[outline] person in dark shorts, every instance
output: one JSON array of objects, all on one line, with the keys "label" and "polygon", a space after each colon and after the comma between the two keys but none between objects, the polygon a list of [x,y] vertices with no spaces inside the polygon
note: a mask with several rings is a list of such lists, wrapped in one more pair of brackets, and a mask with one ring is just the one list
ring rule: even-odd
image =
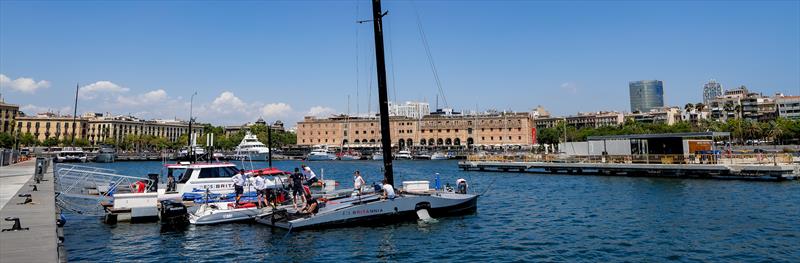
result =
[{"label": "person in dark shorts", "polygon": [[246,180],[243,168],[239,173],[233,176],[232,179],[234,185],[235,195],[236,206],[240,205],[239,204],[240,199],[243,194],[244,190],[244,187]]},{"label": "person in dark shorts", "polygon": [[[292,193],[293,203],[295,210],[298,210],[298,200],[305,197],[303,191],[303,175],[297,167],[294,171],[289,177],[290,181],[290,186]],[[301,201],[300,204],[304,204]]]},{"label": "person in dark shorts", "polygon": [[[319,181],[319,180],[316,175],[311,168],[304,164],[302,166],[301,164],[302,172],[303,176],[305,177],[306,185],[311,186],[315,183]],[[324,186],[324,181],[322,185]]]}]

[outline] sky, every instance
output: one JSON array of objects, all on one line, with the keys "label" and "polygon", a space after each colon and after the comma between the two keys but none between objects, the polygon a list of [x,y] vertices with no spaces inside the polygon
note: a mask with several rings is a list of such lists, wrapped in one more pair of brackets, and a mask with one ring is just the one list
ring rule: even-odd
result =
[{"label": "sky", "polygon": [[[372,19],[370,1],[113,1],[4,1],[0,1],[0,93],[7,103],[19,104],[26,114],[49,111],[71,114],[76,86],[80,86],[78,112],[109,112],[146,118],[187,119],[191,108],[198,121],[222,125],[236,125],[262,118],[268,121],[282,120],[290,126],[305,116],[378,111],[372,24],[355,21]],[[526,111],[541,105],[556,115],[605,110],[629,111],[628,81],[654,79],[664,81],[665,104],[678,106],[702,101],[702,85],[713,77],[727,90],[742,85],[766,95],[778,92],[800,96],[800,1],[386,1],[382,5],[389,12],[384,23],[390,100],[397,101],[428,101],[433,109],[439,96],[439,105],[461,110],[488,109]],[[440,96],[421,35],[423,31],[444,93]]]}]

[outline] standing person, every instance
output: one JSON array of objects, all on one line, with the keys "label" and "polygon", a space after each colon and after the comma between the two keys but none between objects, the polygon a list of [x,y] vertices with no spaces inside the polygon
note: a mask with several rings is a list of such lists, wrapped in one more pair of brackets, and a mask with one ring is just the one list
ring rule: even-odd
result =
[{"label": "standing person", "polygon": [[244,169],[241,169],[238,174],[234,175],[232,179],[234,185],[235,193],[235,202],[236,200],[235,206],[238,207],[240,199],[244,191],[244,186],[246,181],[246,177],[244,173]]},{"label": "standing person", "polygon": [[[302,198],[304,198],[303,183],[302,185],[303,180],[303,176],[298,168],[295,168],[294,173],[289,175],[290,181],[290,188],[292,189],[292,193],[293,205],[296,211],[298,208],[297,201]],[[305,201],[301,202],[301,206],[302,205]]]},{"label": "standing person", "polygon": [[[265,181],[264,175],[257,175],[254,181],[254,186],[257,192],[257,205],[259,208],[266,207],[269,201],[267,198],[268,198],[266,194],[266,179]],[[262,205],[263,202],[263,207]]]},{"label": "standing person", "polygon": [[359,170],[356,170],[354,174],[354,192],[356,192],[359,196],[362,194],[363,190],[363,188],[366,183],[362,176],[361,175]]},{"label": "standing person", "polygon": [[306,183],[306,184],[310,186],[314,183],[319,181],[316,177],[316,175],[311,168],[303,164],[301,166],[303,170],[302,172],[304,177],[305,177]]},{"label": "standing person", "polygon": [[388,199],[393,200],[396,196],[395,191],[392,185],[387,183],[389,182],[385,179],[384,178],[382,187],[383,189],[383,194],[382,198],[384,199]]},{"label": "standing person", "polygon": [[175,192],[176,190],[176,182],[174,176],[171,174],[170,173],[167,177],[167,185],[166,192]]}]

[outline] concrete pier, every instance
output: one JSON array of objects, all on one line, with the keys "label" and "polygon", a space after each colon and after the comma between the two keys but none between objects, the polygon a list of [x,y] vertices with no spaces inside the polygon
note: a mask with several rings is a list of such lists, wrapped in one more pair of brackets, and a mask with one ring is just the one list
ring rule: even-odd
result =
[{"label": "concrete pier", "polygon": [[[63,228],[57,226],[59,211],[56,205],[52,163],[48,168],[41,182],[37,184],[33,177],[36,167],[36,159],[4,167],[0,167],[0,217],[0,229],[11,229],[14,222],[4,220],[10,217],[18,217],[22,228],[28,230],[0,232],[0,262],[66,262],[66,251],[63,245]],[[18,196],[30,194],[31,202],[25,204],[26,198]],[[37,191],[33,191],[33,185],[37,187]]]},{"label": "concrete pier", "polygon": [[798,165],[772,165],[744,164],[740,165],[712,164],[647,164],[625,163],[588,163],[501,161],[462,161],[458,164],[460,169],[467,171],[473,170],[484,171],[513,172],[526,172],[548,174],[575,174],[598,175],[638,176],[649,177],[692,178],[725,179],[771,181],[780,181],[797,179],[800,168]]}]

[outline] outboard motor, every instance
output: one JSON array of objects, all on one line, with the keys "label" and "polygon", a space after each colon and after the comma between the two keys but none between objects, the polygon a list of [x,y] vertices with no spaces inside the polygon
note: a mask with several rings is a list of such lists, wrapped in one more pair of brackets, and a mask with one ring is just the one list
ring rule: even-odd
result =
[{"label": "outboard motor", "polygon": [[170,200],[161,201],[160,215],[162,224],[177,226],[188,225],[189,221],[188,216],[188,211],[186,206],[181,202],[174,201]]}]

